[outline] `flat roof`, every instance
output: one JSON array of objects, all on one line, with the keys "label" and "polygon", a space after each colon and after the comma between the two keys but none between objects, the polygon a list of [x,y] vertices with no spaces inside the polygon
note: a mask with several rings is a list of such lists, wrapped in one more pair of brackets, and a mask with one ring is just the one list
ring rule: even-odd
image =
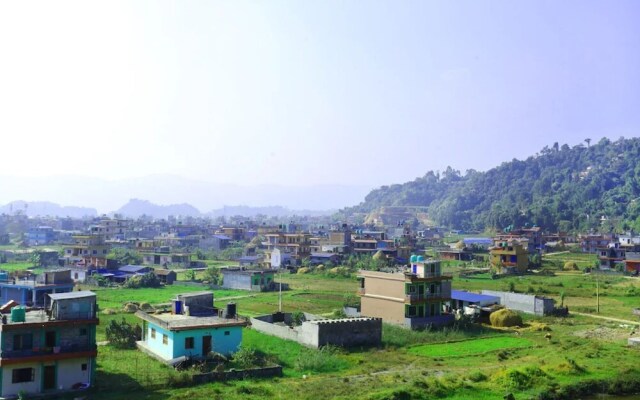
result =
[{"label": "flat roof", "polygon": [[137,311],[135,315],[140,318],[148,322],[155,324],[172,331],[176,331],[214,327],[235,326],[246,326],[247,322],[243,319],[227,319],[216,316],[190,316],[179,314],[164,313],[158,314],[149,314],[143,311]]}]

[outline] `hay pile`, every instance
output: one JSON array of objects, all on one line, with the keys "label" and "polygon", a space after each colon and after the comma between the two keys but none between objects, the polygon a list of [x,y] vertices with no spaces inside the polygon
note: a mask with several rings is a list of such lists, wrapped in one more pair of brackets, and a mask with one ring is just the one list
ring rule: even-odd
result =
[{"label": "hay pile", "polygon": [[514,311],[505,308],[494,312],[490,316],[490,321],[492,326],[497,327],[505,327],[522,326],[523,322],[520,315]]}]

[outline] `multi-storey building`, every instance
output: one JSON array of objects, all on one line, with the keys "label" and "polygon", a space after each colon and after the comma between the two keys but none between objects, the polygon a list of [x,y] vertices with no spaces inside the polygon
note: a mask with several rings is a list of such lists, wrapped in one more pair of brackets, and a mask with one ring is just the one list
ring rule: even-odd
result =
[{"label": "multi-storey building", "polygon": [[78,235],[72,236],[75,242],[72,246],[64,247],[64,257],[66,265],[72,265],[86,268],[95,267],[107,267],[107,255],[111,247],[105,240],[105,236],[101,234],[89,234],[87,235]]},{"label": "multi-storey building", "polygon": [[286,255],[291,258],[292,262],[299,264],[305,258],[310,256],[311,252],[311,234],[305,233],[271,233],[265,235],[266,241],[262,244],[266,247],[265,256],[266,261],[270,266],[271,252],[277,247],[283,255]]},{"label": "multi-storey building", "polygon": [[360,283],[358,293],[361,298],[361,316],[382,318],[384,322],[402,325],[411,328],[446,324],[453,321],[453,315],[444,311],[451,298],[451,275],[442,274],[440,262],[435,260],[425,260],[420,256],[411,256],[411,267],[403,273],[390,273],[371,271],[360,271],[358,278]]},{"label": "multi-storey building", "polygon": [[494,246],[490,250],[490,261],[492,271],[497,274],[520,274],[526,272],[529,263],[528,256],[529,254],[525,246],[518,240],[501,241],[497,240]]},{"label": "multi-storey building", "polygon": [[1,398],[16,397],[21,393],[32,394],[46,394],[73,389],[88,387],[94,383],[97,351],[96,342],[96,327],[99,322],[96,316],[96,297],[94,293],[87,291],[66,293],[49,294],[51,305],[46,309],[27,311],[21,307],[13,307],[10,318],[4,317],[0,329],[0,394]]}]

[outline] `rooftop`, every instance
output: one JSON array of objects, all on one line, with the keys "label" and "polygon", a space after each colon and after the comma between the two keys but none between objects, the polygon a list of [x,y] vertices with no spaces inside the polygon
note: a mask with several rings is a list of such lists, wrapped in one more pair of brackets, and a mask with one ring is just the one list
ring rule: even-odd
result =
[{"label": "rooftop", "polygon": [[173,331],[189,330],[203,328],[229,326],[246,326],[247,324],[246,319],[236,318],[228,319],[215,316],[190,316],[179,314],[164,313],[158,314],[149,314],[143,311],[137,311],[135,315],[140,318],[148,322],[161,326],[166,329]]},{"label": "rooftop", "polygon": [[498,300],[499,303],[499,298],[496,296],[485,295],[467,292],[468,291],[455,290],[451,290],[451,298],[454,300],[458,300],[465,301],[473,303],[485,301],[491,301]]},{"label": "rooftop", "polygon": [[76,291],[74,292],[49,294],[49,297],[53,300],[57,300],[76,299],[94,297],[94,299],[96,295],[94,292],[90,291]]}]

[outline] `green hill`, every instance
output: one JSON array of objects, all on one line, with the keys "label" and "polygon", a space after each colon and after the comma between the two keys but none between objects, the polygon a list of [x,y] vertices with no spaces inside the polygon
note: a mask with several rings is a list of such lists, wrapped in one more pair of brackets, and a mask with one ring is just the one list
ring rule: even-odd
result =
[{"label": "green hill", "polygon": [[426,206],[430,218],[438,224],[458,229],[481,230],[488,228],[502,228],[512,224],[516,226],[535,225],[551,230],[587,230],[592,228],[605,231],[634,229],[640,232],[640,138],[612,140],[604,138],[597,143],[587,146],[581,144],[573,147],[556,143],[550,147],[545,146],[539,153],[524,160],[512,160],[485,172],[469,170],[462,174],[450,167],[442,173],[430,171],[423,176],[407,183],[381,187],[370,192],[362,203],[357,206],[341,210],[343,214],[367,213],[385,206]]}]

